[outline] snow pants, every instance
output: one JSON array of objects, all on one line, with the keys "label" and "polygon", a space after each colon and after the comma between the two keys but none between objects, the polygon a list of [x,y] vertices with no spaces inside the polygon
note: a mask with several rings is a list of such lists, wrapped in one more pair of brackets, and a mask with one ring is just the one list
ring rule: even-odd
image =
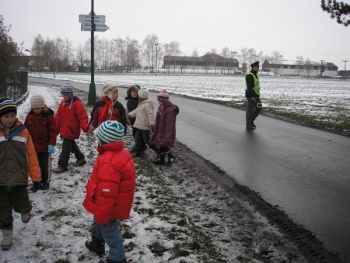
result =
[{"label": "snow pants", "polygon": [[21,185],[19,186],[10,187],[8,186],[1,186],[0,189],[0,229],[9,230],[13,230],[13,221],[12,210],[21,214],[24,214],[30,212],[32,208],[29,198],[27,187],[26,185]]}]

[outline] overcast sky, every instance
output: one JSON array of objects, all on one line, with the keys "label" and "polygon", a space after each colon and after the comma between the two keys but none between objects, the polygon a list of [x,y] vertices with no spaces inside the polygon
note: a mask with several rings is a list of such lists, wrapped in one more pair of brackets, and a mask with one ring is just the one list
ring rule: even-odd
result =
[{"label": "overcast sky", "polygon": [[[94,8],[96,15],[105,15],[109,31],[95,33],[97,37],[110,39],[119,37],[123,39],[127,37],[138,40],[140,45],[149,33],[157,35],[160,43],[168,43],[172,41],[178,41],[183,55],[191,55],[196,48],[199,55],[203,55],[212,49],[216,49],[219,54],[225,46],[238,53],[243,48],[253,48],[258,52],[262,51],[266,55],[271,55],[273,51],[279,51],[286,60],[295,60],[298,55],[316,62],[323,60],[336,64],[341,71],[344,67],[344,60],[350,60],[350,28],[336,23],[320,6],[321,0],[94,0]],[[0,0],[0,14],[4,17],[5,25],[12,25],[10,34],[16,42],[24,42],[24,48],[31,49],[34,37],[39,34],[44,38],[54,39],[58,37],[71,39],[75,44],[84,42],[90,38],[90,32],[81,31],[81,25],[79,21],[79,14],[88,14],[91,10],[91,0]],[[349,61],[346,69],[350,69]]]}]

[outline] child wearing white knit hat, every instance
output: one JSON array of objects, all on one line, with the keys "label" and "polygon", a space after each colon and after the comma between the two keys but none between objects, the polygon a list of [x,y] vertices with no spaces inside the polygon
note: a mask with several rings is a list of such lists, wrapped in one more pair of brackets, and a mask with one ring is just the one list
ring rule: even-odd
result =
[{"label": "child wearing white knit hat", "polygon": [[40,189],[43,190],[48,190],[50,186],[51,172],[51,162],[52,164],[51,155],[54,153],[55,149],[57,133],[56,125],[54,117],[54,111],[46,106],[44,98],[40,95],[33,95],[30,100],[31,108],[30,112],[26,116],[24,124],[28,130],[32,137],[36,153],[39,163],[42,180],[41,182],[34,183],[31,189],[34,193],[35,192]]}]

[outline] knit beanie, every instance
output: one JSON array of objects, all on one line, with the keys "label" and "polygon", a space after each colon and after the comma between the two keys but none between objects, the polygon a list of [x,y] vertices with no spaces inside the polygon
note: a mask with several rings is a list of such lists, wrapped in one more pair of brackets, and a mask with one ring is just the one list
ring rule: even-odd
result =
[{"label": "knit beanie", "polygon": [[14,101],[10,99],[6,98],[1,98],[0,101],[0,117],[1,117],[6,114],[11,112],[17,114],[17,107]]},{"label": "knit beanie", "polygon": [[62,85],[61,88],[61,94],[64,96],[68,96],[72,98],[73,96],[73,87],[71,83],[66,83]]},{"label": "knit beanie", "polygon": [[124,132],[124,127],[120,122],[108,120],[104,122],[97,128],[95,133],[101,145],[106,144],[113,142],[121,141],[123,140]]},{"label": "knit beanie", "polygon": [[32,109],[35,108],[41,108],[45,107],[45,102],[43,97],[39,95],[36,95],[32,96],[30,103],[31,103],[31,107]]},{"label": "knit beanie", "polygon": [[167,90],[163,90],[158,94],[157,99],[158,101],[163,102],[168,101],[169,99],[169,94],[165,91]]},{"label": "knit beanie", "polygon": [[111,96],[114,91],[118,91],[118,89],[116,85],[116,84],[107,83],[103,86],[102,90],[103,88],[103,95],[108,97],[108,98],[112,100],[112,96]]},{"label": "knit beanie", "polygon": [[144,99],[148,99],[148,90],[146,89],[140,89],[138,92],[138,94],[139,98]]}]

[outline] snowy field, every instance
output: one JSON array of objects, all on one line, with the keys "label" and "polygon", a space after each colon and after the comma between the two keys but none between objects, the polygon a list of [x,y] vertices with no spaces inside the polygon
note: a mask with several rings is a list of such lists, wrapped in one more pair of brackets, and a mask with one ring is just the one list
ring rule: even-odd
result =
[{"label": "snowy field", "polygon": [[[156,156],[150,149],[143,158],[135,158],[137,172],[137,187],[131,217],[122,223],[122,231],[128,262],[148,263],[167,262],[179,263],[192,262],[254,262],[258,263],[269,262],[294,262],[303,263],[308,261],[295,245],[285,239],[281,233],[257,213],[247,204],[229,195],[222,189],[209,181],[192,163],[188,164],[180,152],[189,150],[177,147],[178,161],[170,168],[158,167],[150,163]],[[36,193],[29,193],[33,205],[32,218],[28,224],[22,224],[19,214],[14,213],[14,235],[13,248],[8,251],[0,251],[0,263],[96,263],[100,258],[85,248],[84,243],[89,237],[89,227],[93,217],[84,210],[81,204],[85,195],[85,186],[97,155],[95,137],[83,133],[78,143],[87,160],[87,164],[82,167],[74,167],[75,158],[71,157],[69,171],[59,174],[52,174],[51,187],[48,191],[40,190]],[[30,97],[39,93],[45,98],[47,105],[55,111],[62,98],[58,88],[51,88],[40,86],[29,86],[29,96],[18,108],[18,118],[23,121],[30,108]],[[53,155],[53,165],[56,165],[62,141],[58,138],[56,151]],[[125,139],[127,148],[131,149],[134,145],[130,129]],[[86,102],[88,93],[76,90],[76,95]],[[91,107],[87,107],[87,111],[91,113]]]},{"label": "snowy field", "polygon": [[[350,116],[350,80],[331,79],[278,77],[260,76],[261,92],[261,97],[265,107],[275,108],[278,111],[288,111],[300,114],[312,116],[319,118],[330,118],[336,120],[339,115],[344,116]],[[165,89],[173,93],[192,97],[223,101],[232,101],[239,104],[244,102],[245,81],[244,76],[182,75],[159,75],[157,76],[149,74],[145,75],[139,74],[99,74],[95,73],[95,84],[101,84],[108,82],[114,82],[120,85],[128,86],[133,84],[137,84],[144,88],[159,90]],[[56,78],[76,81],[90,83],[90,74],[63,74],[55,73]],[[37,76],[53,78],[53,74],[49,73],[45,74],[31,73],[30,76]]]}]

